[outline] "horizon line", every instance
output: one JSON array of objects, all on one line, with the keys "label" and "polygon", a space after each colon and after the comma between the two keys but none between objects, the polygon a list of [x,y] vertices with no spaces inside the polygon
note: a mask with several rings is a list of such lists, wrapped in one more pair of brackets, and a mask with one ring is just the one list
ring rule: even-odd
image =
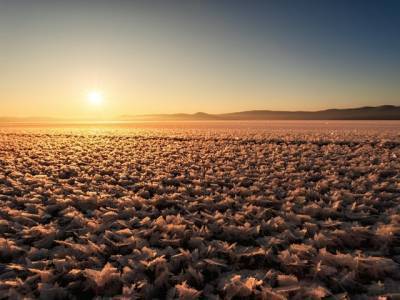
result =
[{"label": "horizon line", "polygon": [[316,113],[330,111],[341,111],[362,109],[377,108],[400,108],[400,105],[386,104],[375,106],[369,106],[369,105],[353,107],[341,108],[328,108],[316,110],[282,110],[260,109],[251,109],[239,111],[216,113],[210,113],[202,111],[198,111],[191,113],[186,112],[166,113],[156,113],[134,114],[124,114],[116,115],[112,117],[92,117],[82,116],[70,117],[48,116],[14,116],[6,115],[0,116],[0,122],[13,122],[11,121],[4,121],[4,119],[25,120],[50,121],[88,121],[111,122],[119,122],[118,118],[124,118],[131,117],[129,118],[140,117],[159,117],[166,116],[164,117],[181,116],[192,116],[201,115],[216,116],[220,116],[244,113],[258,112],[281,113]]}]

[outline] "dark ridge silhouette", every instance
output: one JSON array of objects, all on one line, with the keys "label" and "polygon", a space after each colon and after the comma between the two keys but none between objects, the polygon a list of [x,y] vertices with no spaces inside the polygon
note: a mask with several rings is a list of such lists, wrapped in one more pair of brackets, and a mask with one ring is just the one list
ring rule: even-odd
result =
[{"label": "dark ridge silhouette", "polygon": [[257,110],[238,112],[219,114],[208,114],[203,112],[199,112],[194,114],[183,114],[185,113],[171,114],[143,115],[139,116],[125,116],[121,117],[121,120],[400,120],[400,106],[386,105],[375,107],[365,107],[345,109],[330,109],[318,111],[283,111],[261,110]]},{"label": "dark ridge silhouette", "polygon": [[[171,114],[128,115],[123,115],[114,119],[100,120],[105,122],[110,121],[120,121],[124,122],[135,121],[180,121],[235,120],[400,120],[400,106],[388,105],[373,107],[366,106],[357,108],[341,109],[330,109],[318,111],[283,111],[261,110],[256,110],[218,114],[210,114],[203,112],[199,112],[192,114],[181,113]],[[0,117],[0,123],[54,123],[63,122],[67,123],[99,121],[95,119],[80,119],[76,118],[64,119],[57,118],[35,117],[22,118],[14,117]]]}]

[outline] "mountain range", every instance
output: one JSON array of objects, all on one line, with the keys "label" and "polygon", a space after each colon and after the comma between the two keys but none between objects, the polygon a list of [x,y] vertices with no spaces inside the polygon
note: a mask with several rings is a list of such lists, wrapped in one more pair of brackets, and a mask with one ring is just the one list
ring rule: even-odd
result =
[{"label": "mountain range", "polygon": [[[181,113],[171,114],[126,115],[119,116],[110,121],[128,122],[143,121],[197,121],[240,120],[400,120],[400,106],[388,105],[381,106],[373,107],[368,106],[356,108],[342,109],[329,109],[317,111],[284,111],[262,110],[254,110],[238,112],[217,114],[211,114],[203,112],[199,112],[192,114]],[[15,122],[20,123],[41,123],[45,122],[49,123],[64,122],[83,122],[100,121],[96,119],[90,119],[74,118],[66,119],[39,117],[24,118],[10,117],[0,117],[0,123],[11,123]],[[111,120],[99,120],[106,122]]]},{"label": "mountain range", "polygon": [[283,111],[261,110],[256,110],[218,114],[210,114],[202,112],[191,114],[186,114],[182,113],[176,114],[164,114],[142,115],[132,116],[126,115],[119,118],[121,120],[127,121],[142,120],[400,120],[400,106],[386,105],[375,107],[364,107],[345,109],[331,109],[316,111]]}]

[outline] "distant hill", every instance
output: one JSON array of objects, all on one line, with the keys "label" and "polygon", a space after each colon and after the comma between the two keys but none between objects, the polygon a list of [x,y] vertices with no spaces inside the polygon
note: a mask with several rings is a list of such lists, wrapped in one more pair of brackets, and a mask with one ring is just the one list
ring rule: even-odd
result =
[{"label": "distant hill", "polygon": [[199,112],[194,114],[183,114],[185,113],[173,114],[141,115],[135,116],[122,116],[120,120],[130,121],[131,120],[214,120],[400,120],[400,106],[386,105],[375,107],[365,107],[345,109],[330,109],[318,111],[283,111],[257,110],[238,112],[219,114],[208,114],[203,112]]},{"label": "distant hill", "polygon": [[18,117],[0,117],[0,123],[87,123],[100,121],[105,123],[117,121],[118,122],[153,121],[196,121],[219,120],[400,120],[400,106],[386,105],[375,107],[365,107],[345,109],[330,109],[318,111],[285,111],[257,110],[218,114],[209,114],[204,112],[200,112],[192,114],[179,113],[173,114],[132,115],[123,115],[111,120],[81,119],[76,118],[64,119],[40,117],[16,118]]}]

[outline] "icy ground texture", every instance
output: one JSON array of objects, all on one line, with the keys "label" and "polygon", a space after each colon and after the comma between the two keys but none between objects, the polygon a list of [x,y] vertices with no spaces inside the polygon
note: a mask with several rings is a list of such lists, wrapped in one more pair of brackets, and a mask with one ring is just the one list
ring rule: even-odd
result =
[{"label": "icy ground texture", "polygon": [[63,129],[47,134],[40,130],[10,132],[9,128],[0,134],[0,298],[78,299],[109,296],[118,299],[155,298],[206,299],[322,299],[365,298],[378,295],[393,297],[400,294],[400,148],[398,131],[319,131],[308,132],[274,131],[223,131],[202,129],[197,131],[149,129],[131,134],[105,131],[96,133],[74,129],[68,133]]}]

